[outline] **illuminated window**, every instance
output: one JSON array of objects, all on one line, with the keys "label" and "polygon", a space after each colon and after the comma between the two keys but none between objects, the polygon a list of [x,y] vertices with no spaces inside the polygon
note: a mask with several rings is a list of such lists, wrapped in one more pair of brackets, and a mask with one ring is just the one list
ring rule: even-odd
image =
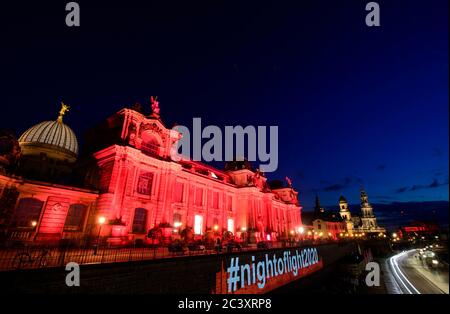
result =
[{"label": "illuminated window", "polygon": [[142,233],[146,232],[146,230],[147,210],[143,208],[137,208],[136,207],[134,216],[132,229],[133,233]]},{"label": "illuminated window", "polygon": [[182,218],[181,214],[177,213],[174,213],[173,216],[173,226],[176,228],[180,227],[182,224]]},{"label": "illuminated window", "polygon": [[202,206],[203,204],[203,189],[201,188],[196,188],[195,201],[195,205],[198,206]]},{"label": "illuminated window", "polygon": [[145,172],[147,173],[143,173],[139,176],[137,188],[137,192],[140,194],[146,195],[150,195],[153,181],[153,173],[149,172]]},{"label": "illuminated window", "polygon": [[181,203],[183,202],[183,196],[184,184],[181,182],[177,182],[175,183],[174,194],[174,202]]},{"label": "illuminated window", "polygon": [[67,216],[65,221],[64,230],[68,231],[73,230],[71,231],[81,230],[87,210],[87,206],[83,204],[72,204],[69,208]]},{"label": "illuminated window", "polygon": [[37,199],[33,198],[22,198],[20,200],[12,220],[12,225],[19,227],[31,227],[31,221],[38,221],[39,219],[43,204],[43,202]]},{"label": "illuminated window", "polygon": [[195,215],[194,220],[194,233],[198,235],[204,234],[203,233],[203,217],[200,215]]},{"label": "illuminated window", "polygon": [[230,232],[234,233],[234,220],[230,218],[227,221],[227,230]]}]

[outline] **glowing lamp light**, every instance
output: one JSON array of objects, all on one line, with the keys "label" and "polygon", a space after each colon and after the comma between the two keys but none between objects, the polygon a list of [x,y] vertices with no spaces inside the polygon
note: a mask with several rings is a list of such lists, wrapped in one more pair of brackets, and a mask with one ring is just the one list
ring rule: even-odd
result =
[{"label": "glowing lamp light", "polygon": [[269,235],[268,233],[266,237],[267,241],[270,241],[271,239],[270,233]]},{"label": "glowing lamp light", "polygon": [[216,232],[219,228],[219,226],[218,225],[214,225],[214,227],[213,227]]},{"label": "glowing lamp light", "polygon": [[294,234],[294,230],[292,230],[289,232],[293,235]]},{"label": "glowing lamp light", "polygon": [[439,263],[436,259],[433,259],[432,262],[435,266],[436,265]]},{"label": "glowing lamp light", "polygon": [[330,232],[329,231],[328,236],[331,236],[333,234]]},{"label": "glowing lamp light", "polygon": [[242,227],[241,230],[243,232],[244,232],[248,229],[246,227]]},{"label": "glowing lamp light", "polygon": [[98,223],[101,225],[102,225],[106,222],[106,218],[102,216],[101,215],[98,219]]},{"label": "glowing lamp light", "polygon": [[310,236],[312,234],[311,231],[309,231],[306,233]]},{"label": "glowing lamp light", "polygon": [[182,226],[182,223],[180,222],[175,222],[174,225],[175,228],[178,228]]},{"label": "glowing lamp light", "polygon": [[319,235],[319,237],[322,237],[323,236],[323,232],[320,232]]},{"label": "glowing lamp light", "polygon": [[31,223],[32,227],[34,227],[38,224],[37,223],[36,221],[32,221]]},{"label": "glowing lamp light", "polygon": [[392,236],[393,238],[397,238],[398,234],[397,236],[397,233],[393,233]]},{"label": "glowing lamp light", "polygon": [[343,235],[343,233],[340,233],[339,236],[342,237]]},{"label": "glowing lamp light", "polygon": [[304,231],[304,227],[299,227],[298,230],[299,233],[302,234],[303,234],[305,230]]}]

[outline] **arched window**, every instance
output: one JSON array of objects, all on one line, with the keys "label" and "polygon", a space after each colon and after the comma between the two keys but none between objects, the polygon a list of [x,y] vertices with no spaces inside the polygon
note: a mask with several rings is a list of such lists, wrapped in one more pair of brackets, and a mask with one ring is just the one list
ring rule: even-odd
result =
[{"label": "arched window", "polygon": [[83,204],[72,204],[69,208],[67,216],[65,221],[64,230],[67,231],[77,231],[82,229],[82,227],[87,210],[87,206]]},{"label": "arched window", "polygon": [[38,222],[42,208],[44,202],[34,198],[24,198],[20,199],[12,220],[12,225],[18,227],[31,227],[33,222]]},{"label": "arched window", "polygon": [[135,233],[146,233],[147,210],[143,208],[137,208],[136,207],[133,221],[132,232]]}]

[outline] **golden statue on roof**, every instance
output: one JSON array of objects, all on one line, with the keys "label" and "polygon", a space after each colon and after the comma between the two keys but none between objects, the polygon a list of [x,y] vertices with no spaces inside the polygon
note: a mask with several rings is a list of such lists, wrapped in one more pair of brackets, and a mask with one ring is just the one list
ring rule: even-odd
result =
[{"label": "golden statue on roof", "polygon": [[59,112],[59,115],[57,121],[61,123],[62,123],[62,121],[63,117],[67,111],[69,111],[70,108],[71,107],[65,104],[63,103],[65,102],[61,102],[61,108]]}]

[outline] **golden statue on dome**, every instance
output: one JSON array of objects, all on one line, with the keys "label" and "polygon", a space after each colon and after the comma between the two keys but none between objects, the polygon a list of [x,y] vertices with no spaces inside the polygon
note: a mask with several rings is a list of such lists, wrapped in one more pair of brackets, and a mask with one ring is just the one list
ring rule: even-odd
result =
[{"label": "golden statue on dome", "polygon": [[151,101],[152,115],[159,118],[160,112],[159,101],[157,101],[157,96],[151,96],[150,101]]},{"label": "golden statue on dome", "polygon": [[65,104],[63,103],[65,102],[61,102],[61,108],[59,112],[59,115],[57,120],[59,123],[63,123],[62,122],[63,117],[67,111],[69,111],[70,108],[71,107]]}]

